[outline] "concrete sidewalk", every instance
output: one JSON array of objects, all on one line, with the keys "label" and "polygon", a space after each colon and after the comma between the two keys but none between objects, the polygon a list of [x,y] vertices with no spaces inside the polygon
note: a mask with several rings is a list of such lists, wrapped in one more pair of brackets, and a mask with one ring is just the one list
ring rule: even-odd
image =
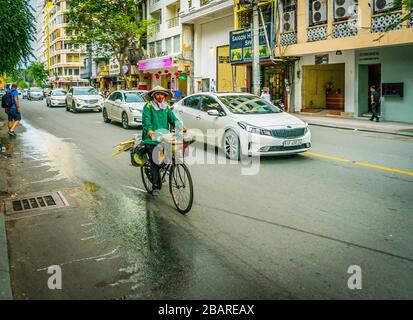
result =
[{"label": "concrete sidewalk", "polygon": [[331,116],[310,115],[308,114],[294,113],[294,115],[311,125],[327,127],[341,129],[354,130],[380,133],[389,134],[393,134],[405,136],[409,136],[413,137],[413,124],[398,122],[383,121],[379,122],[373,122],[366,118],[346,118]]},{"label": "concrete sidewalk", "polygon": [[7,196],[8,192],[7,187],[6,169],[7,161],[1,149],[3,146],[5,141],[8,141],[7,124],[4,120],[0,118],[0,300],[8,300],[12,299],[12,295],[10,277],[10,272],[8,252],[6,233],[4,215],[3,210],[3,201]]}]

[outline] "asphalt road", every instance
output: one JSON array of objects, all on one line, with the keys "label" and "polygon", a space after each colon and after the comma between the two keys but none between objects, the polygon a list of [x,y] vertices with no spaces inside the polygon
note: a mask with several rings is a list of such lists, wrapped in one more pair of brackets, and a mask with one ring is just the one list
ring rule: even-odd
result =
[{"label": "asphalt road", "polygon": [[[189,165],[195,188],[194,206],[187,216],[180,215],[175,209],[167,188],[163,188],[160,199],[155,200],[145,194],[138,169],[129,166],[128,154],[112,157],[115,144],[131,138],[137,129],[124,130],[120,124],[105,124],[100,113],[71,113],[62,108],[48,109],[43,102],[23,101],[24,127],[16,141],[21,145],[23,157],[34,159],[39,164],[21,171],[29,179],[40,168],[46,171],[35,183],[37,189],[69,188],[83,183],[86,190],[91,190],[95,200],[88,203],[47,215],[29,217],[8,223],[14,293],[17,298],[125,298],[264,299],[413,299],[413,138],[311,127],[313,147],[310,153],[295,156],[262,158],[256,175],[243,175],[250,166],[246,163],[207,164],[197,163]],[[66,286],[58,293],[40,287],[47,275],[32,277],[51,264],[61,264]],[[361,268],[362,289],[350,290],[348,286],[349,267],[355,265]],[[218,157],[216,163],[225,159],[211,150],[204,152],[202,146],[195,146],[202,159]],[[82,203],[82,195],[70,194]],[[33,183],[22,188],[29,192]]]}]

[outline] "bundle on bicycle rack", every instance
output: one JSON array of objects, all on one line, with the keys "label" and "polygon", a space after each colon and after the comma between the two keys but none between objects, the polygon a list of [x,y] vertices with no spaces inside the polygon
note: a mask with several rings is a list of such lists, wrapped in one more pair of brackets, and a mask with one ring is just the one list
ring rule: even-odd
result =
[{"label": "bundle on bicycle rack", "polygon": [[122,142],[115,147],[119,150],[111,155],[116,156],[126,151],[130,151],[131,161],[131,165],[134,166],[141,167],[139,166],[144,166],[147,161],[149,161],[143,141],[138,137],[140,136],[136,136],[134,140],[129,140]]},{"label": "bundle on bicycle rack", "polygon": [[187,133],[185,134],[180,135],[180,136],[173,133],[169,133],[167,134],[163,134],[158,141],[169,144],[172,146],[172,151],[175,155],[180,149],[180,146],[182,146],[183,156],[185,152],[191,143],[195,142],[195,138]]}]

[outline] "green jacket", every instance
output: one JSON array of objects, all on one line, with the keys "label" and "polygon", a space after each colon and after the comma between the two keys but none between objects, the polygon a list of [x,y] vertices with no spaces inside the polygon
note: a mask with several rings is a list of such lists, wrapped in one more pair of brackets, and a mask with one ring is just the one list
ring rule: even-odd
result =
[{"label": "green jacket", "polygon": [[143,129],[142,132],[142,137],[144,144],[151,144],[155,145],[159,143],[159,142],[153,140],[148,134],[149,131],[155,131],[159,129],[164,129],[169,130],[170,126],[175,127],[175,121],[181,122],[175,115],[169,105],[165,110],[155,110],[149,102],[143,107],[142,124]]}]

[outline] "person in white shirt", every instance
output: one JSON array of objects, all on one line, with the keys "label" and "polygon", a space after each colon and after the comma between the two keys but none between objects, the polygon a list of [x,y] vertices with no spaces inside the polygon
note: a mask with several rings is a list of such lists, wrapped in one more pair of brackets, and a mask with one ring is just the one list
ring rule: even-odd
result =
[{"label": "person in white shirt", "polygon": [[269,88],[268,87],[264,87],[262,93],[260,97],[265,100],[269,102],[271,102],[271,96],[269,92]]}]

